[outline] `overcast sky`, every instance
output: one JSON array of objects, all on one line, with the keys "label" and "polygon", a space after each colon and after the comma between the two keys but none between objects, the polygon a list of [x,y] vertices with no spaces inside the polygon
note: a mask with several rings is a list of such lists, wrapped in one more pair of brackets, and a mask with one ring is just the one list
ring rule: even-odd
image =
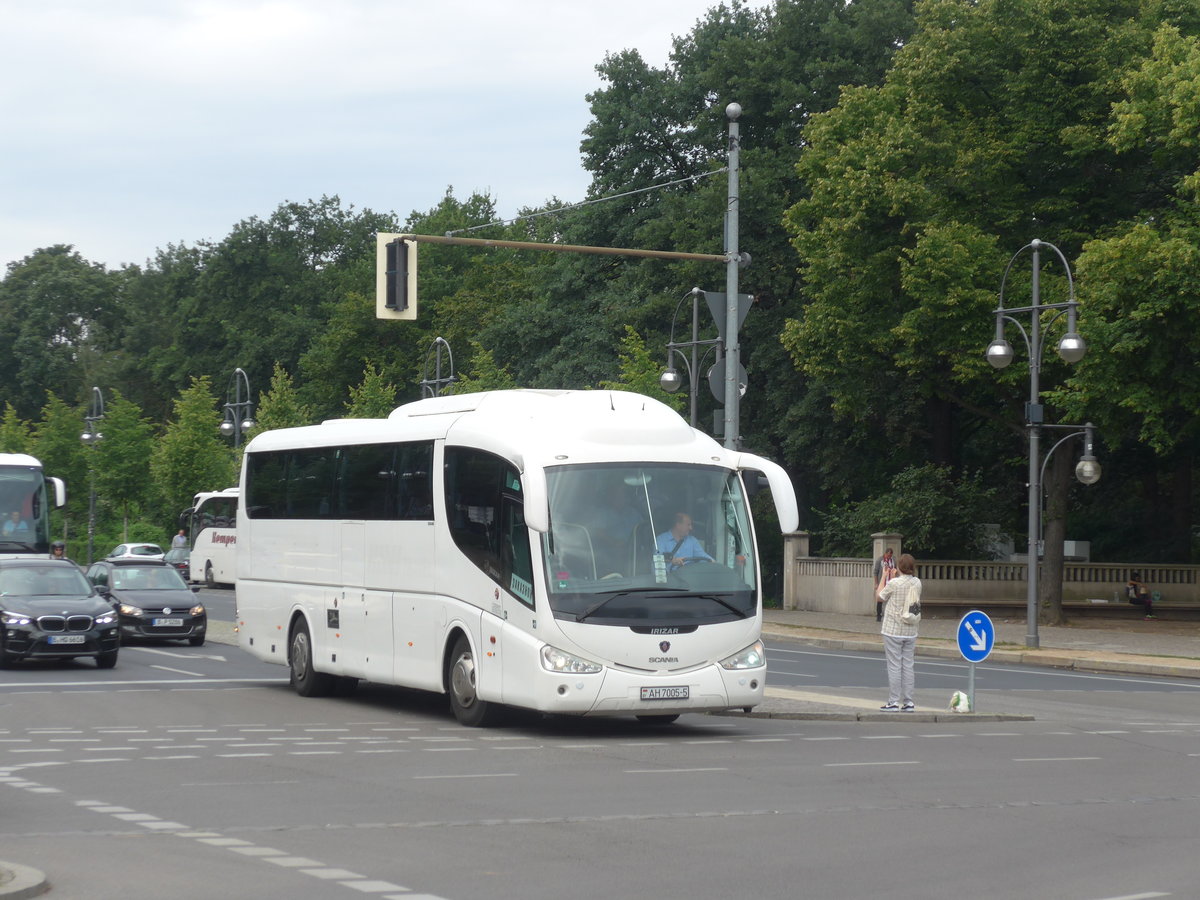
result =
[{"label": "overcast sky", "polygon": [[687,35],[717,0],[168,0],[0,0],[0,268],[52,243],[71,243],[84,258],[111,266],[144,262],[170,243],[219,240],[244,218],[268,216],[280,203],[338,195],[346,205],[405,215],[435,207],[449,185],[460,200],[477,191],[491,193],[502,217],[552,198],[581,200],[589,180],[580,164],[579,143],[589,116],[585,95],[601,85],[594,68],[609,53],[636,47],[651,66],[666,64],[673,35]]}]

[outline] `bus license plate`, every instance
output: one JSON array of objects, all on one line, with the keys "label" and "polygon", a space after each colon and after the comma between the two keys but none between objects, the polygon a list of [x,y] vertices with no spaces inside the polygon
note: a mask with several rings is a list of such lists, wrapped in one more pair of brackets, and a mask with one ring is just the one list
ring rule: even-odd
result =
[{"label": "bus license plate", "polygon": [[152,620],[152,627],[181,627],[183,624],[183,618],[156,618]]},{"label": "bus license plate", "polygon": [[661,687],[641,687],[640,692],[640,699],[645,701],[689,699],[689,686],[663,686]]},{"label": "bus license plate", "polygon": [[81,644],[85,643],[85,635],[51,635],[48,640],[50,644]]}]

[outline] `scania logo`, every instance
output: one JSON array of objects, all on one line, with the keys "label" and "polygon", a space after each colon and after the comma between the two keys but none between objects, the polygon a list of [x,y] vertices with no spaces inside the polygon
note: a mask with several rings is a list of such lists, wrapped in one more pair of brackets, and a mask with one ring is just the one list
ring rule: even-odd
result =
[{"label": "scania logo", "polygon": [[658,646],[661,652],[664,653],[668,652],[671,646],[670,641],[661,641]]}]

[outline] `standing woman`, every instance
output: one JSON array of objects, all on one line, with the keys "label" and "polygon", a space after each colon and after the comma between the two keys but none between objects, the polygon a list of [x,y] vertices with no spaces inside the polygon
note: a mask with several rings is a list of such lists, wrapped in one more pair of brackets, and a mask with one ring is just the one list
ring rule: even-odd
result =
[{"label": "standing woman", "polygon": [[904,553],[899,557],[897,565],[899,574],[888,581],[880,591],[880,597],[884,604],[882,632],[888,673],[889,689],[888,701],[880,708],[885,711],[914,712],[914,657],[919,621],[905,622],[905,615],[912,603],[920,601],[922,583],[915,575],[915,560],[911,554]]}]

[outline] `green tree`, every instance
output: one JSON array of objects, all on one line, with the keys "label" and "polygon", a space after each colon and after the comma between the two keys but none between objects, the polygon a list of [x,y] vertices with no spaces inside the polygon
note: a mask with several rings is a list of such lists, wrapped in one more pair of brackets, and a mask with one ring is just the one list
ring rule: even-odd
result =
[{"label": "green tree", "polygon": [[63,479],[67,489],[67,507],[52,514],[53,530],[67,540],[85,532],[87,521],[90,490],[89,471],[89,450],[80,439],[84,427],[83,410],[70,407],[52,391],[48,391],[46,402],[41,411],[41,417],[35,426],[34,455],[40,460],[47,475]]},{"label": "green tree", "polygon": [[689,395],[666,393],[660,386],[659,379],[663,370],[661,362],[650,353],[639,333],[631,326],[626,326],[626,335],[621,344],[622,350],[620,355],[621,377],[619,381],[602,381],[599,386],[605,389],[633,391],[659,400],[679,412],[685,412]]},{"label": "green tree", "polygon": [[[980,351],[991,338],[996,289],[1007,258],[1035,237],[1053,241],[1071,259],[1090,241],[1109,238],[1121,222],[1162,222],[1179,201],[1175,184],[1188,167],[1182,145],[1161,158],[1161,135],[1127,144],[1138,120],[1163,121],[1162,111],[1184,94],[1169,90],[1153,100],[1155,111],[1136,110],[1130,98],[1150,103],[1161,67],[1145,67],[1165,23],[1190,36],[1198,27],[1194,4],[1085,0],[1067,17],[1049,0],[926,0],[918,6],[917,29],[903,47],[882,85],[847,88],[834,110],[810,118],[798,170],[807,193],[791,206],[786,221],[800,258],[808,304],[784,328],[784,343],[801,373],[822,385],[858,443],[885,434],[883,473],[926,459],[968,470],[985,465],[1005,496],[1023,496],[1023,395],[1027,389],[1028,365],[991,372]],[[1111,389],[1113,401],[1130,392],[1115,378],[1091,381],[1092,354],[1071,371],[1047,352],[1042,375],[1051,422],[1080,412],[1114,440],[1122,433],[1119,416],[1104,422],[1106,403],[1092,404],[1099,392]],[[1081,280],[1081,330],[1107,340],[1099,312]],[[1062,275],[1049,266],[1042,279],[1043,303],[1066,299]],[[1008,280],[1007,304],[1018,307],[1028,296],[1030,279],[1015,277]],[[1102,504],[1113,497],[1106,485],[1085,503]],[[1051,494],[1064,490],[1052,466],[1047,481]],[[1181,521],[1185,515],[1159,509],[1161,521]],[[1178,44],[1159,56],[1183,61]],[[1191,489],[1175,492],[1178,502],[1191,504]],[[1065,321],[1060,319],[1048,335],[1051,347]],[[1190,353],[1167,348],[1166,358]],[[1154,72],[1141,82],[1133,73]]]},{"label": "green tree", "polygon": [[0,382],[6,385],[7,398],[22,416],[31,416],[45,403],[48,389],[70,396],[72,386],[96,383],[95,376],[103,365],[103,358],[97,351],[114,319],[120,318],[116,279],[101,266],[88,263],[68,245],[58,245],[37,251],[18,262],[10,264],[0,286]]},{"label": "green tree", "polygon": [[3,418],[0,422],[0,452],[15,453],[29,453],[32,445],[32,431],[30,423],[21,419],[10,402],[6,402]]},{"label": "green tree", "polygon": [[937,559],[986,559],[990,538],[983,525],[997,501],[997,489],[987,486],[980,472],[957,477],[948,467],[927,465],[907,468],[895,477],[890,493],[858,502],[834,505],[822,517],[821,536],[824,554],[832,556],[870,556],[871,534],[882,530],[903,534],[906,549],[918,556]]},{"label": "green tree", "polygon": [[219,433],[221,417],[210,379],[203,376],[195,379],[175,400],[173,417],[155,446],[150,458],[151,475],[158,492],[157,520],[170,527],[179,511],[189,506],[195,493],[204,490],[217,490],[237,482],[234,459],[229,448],[222,443]]},{"label": "green tree", "polygon": [[471,342],[474,353],[472,358],[473,372],[466,375],[457,375],[455,382],[449,385],[446,394],[462,394],[493,390],[515,389],[519,386],[511,374],[498,365],[495,360],[492,351],[484,349],[478,342]]},{"label": "green tree", "polygon": [[150,460],[154,442],[154,431],[151,422],[142,416],[140,408],[122,396],[119,391],[115,391],[106,406],[103,427],[104,439],[95,447],[94,468],[95,488],[107,503],[120,512],[122,540],[128,540],[130,515],[139,513],[152,498],[150,475]]},{"label": "green tree", "polygon": [[247,436],[247,441],[262,431],[274,429],[309,425],[314,423],[314,418],[310,410],[300,399],[292,378],[280,363],[275,363],[269,390],[261,395],[256,410],[256,423]]},{"label": "green tree", "polygon": [[368,363],[364,370],[362,381],[356,386],[350,387],[350,397],[345,407],[347,418],[384,418],[397,406],[395,386],[387,381],[383,373],[373,363]]}]

